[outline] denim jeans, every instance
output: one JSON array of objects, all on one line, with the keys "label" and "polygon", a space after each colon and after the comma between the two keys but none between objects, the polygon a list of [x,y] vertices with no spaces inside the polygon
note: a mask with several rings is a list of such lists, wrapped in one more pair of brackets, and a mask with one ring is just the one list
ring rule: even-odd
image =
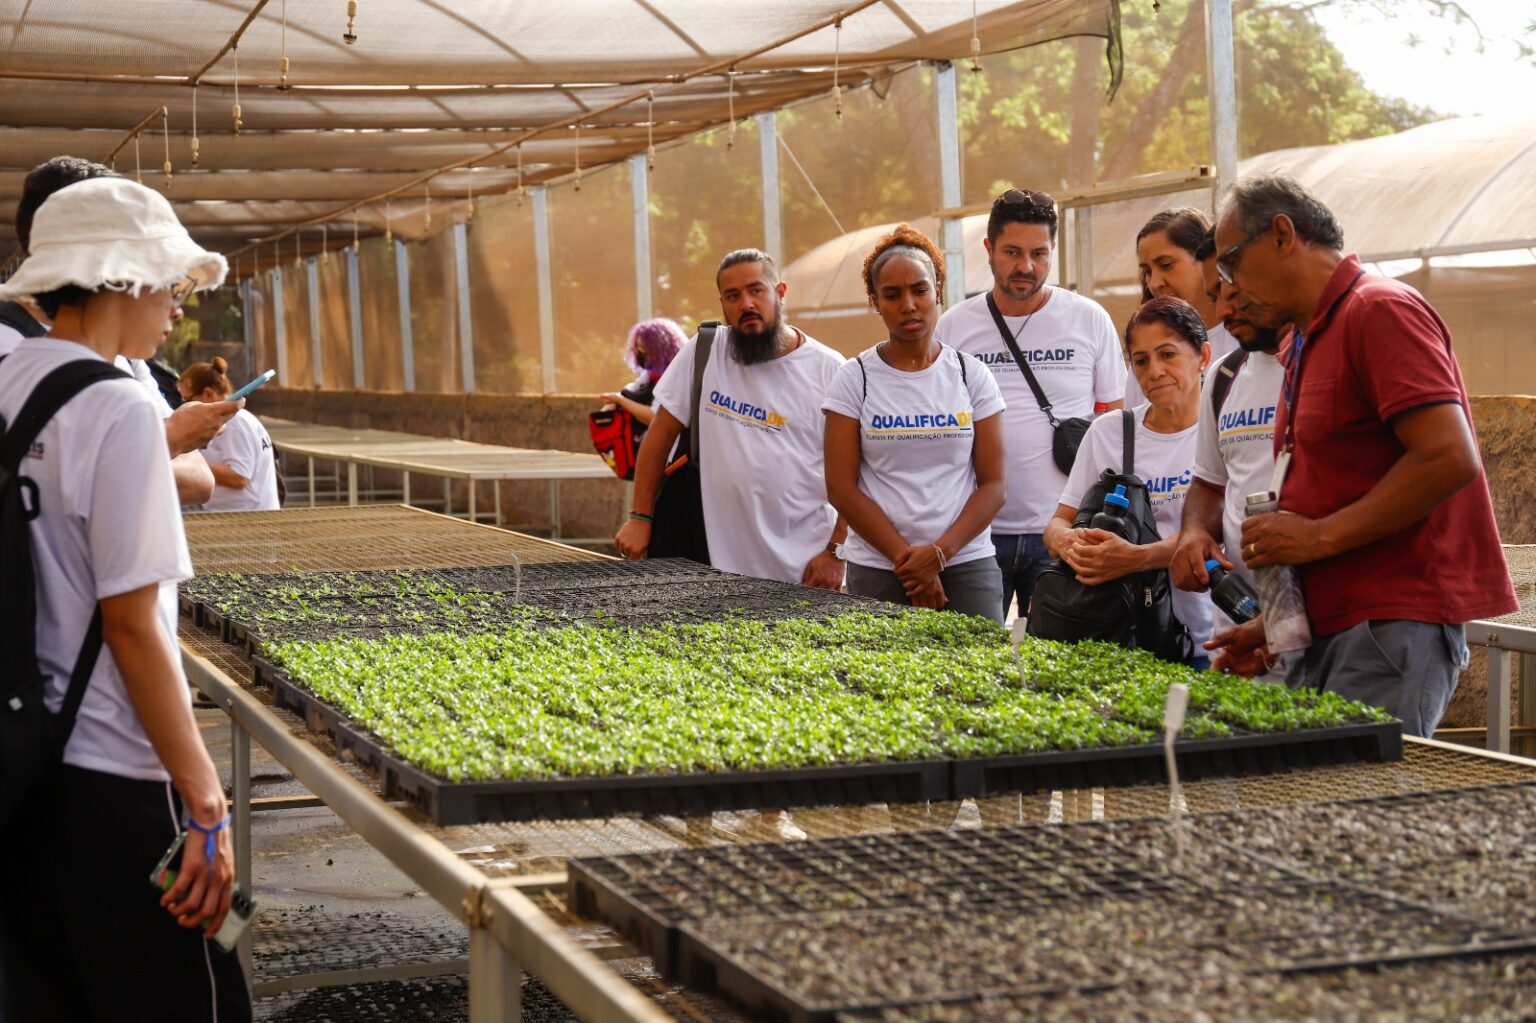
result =
[{"label": "denim jeans", "polygon": [[1021,617],[1027,615],[1029,602],[1039,575],[1052,561],[1041,534],[1001,534],[994,532],[992,536],[996,561],[1002,574],[1002,615],[1005,620],[1014,596],[1018,598],[1018,612]]}]

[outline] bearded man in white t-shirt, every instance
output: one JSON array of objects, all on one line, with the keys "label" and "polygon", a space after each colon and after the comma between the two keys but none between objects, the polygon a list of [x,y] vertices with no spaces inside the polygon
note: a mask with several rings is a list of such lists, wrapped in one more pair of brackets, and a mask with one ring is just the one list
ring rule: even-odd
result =
[{"label": "bearded man in white t-shirt", "polygon": [[1058,227],[1054,200],[1044,193],[1012,188],[993,202],[984,243],[995,286],[987,293],[960,302],[941,317],[934,336],[941,342],[978,358],[994,373],[1005,400],[1006,502],[992,524],[992,538],[1003,579],[1003,613],[1005,617],[1015,597],[1024,614],[1040,572],[1052,561],[1041,536],[1060,500],[1068,477],[1053,460],[1053,428],[1048,414],[1042,410],[991,310],[995,306],[1015,346],[1038,382],[1057,422],[1122,408],[1127,373],[1118,334],[1107,312],[1093,300],[1046,284],[1050,271]]},{"label": "bearded man in white t-shirt", "polygon": [[[1271,490],[1275,464],[1273,444],[1275,418],[1285,370],[1277,355],[1287,331],[1260,326],[1241,317],[1231,305],[1232,289],[1221,281],[1216,270],[1214,228],[1194,253],[1203,266],[1205,288],[1225,326],[1242,351],[1213,361],[1207,374],[1199,415],[1194,476],[1183,510],[1178,548],[1170,565],[1170,580],[1181,590],[1203,592],[1210,585],[1205,561],[1215,557],[1231,572],[1255,581],[1245,563],[1240,541],[1247,495]],[[1213,640],[1213,665],[1279,682],[1288,665],[1275,665],[1263,649],[1264,635],[1261,620],[1237,626],[1217,609]]]},{"label": "bearded man in white t-shirt", "polygon": [[[716,274],[725,326],[716,332],[701,388],[698,431],[704,520],[712,566],[727,572],[835,590],[843,584],[844,568],[840,551],[847,529],[828,502],[823,467],[823,397],[844,357],[783,320],[786,287],[771,256],[753,248],[727,254]],[[651,518],[667,458],[684,427],[690,426],[691,383],[698,346],[690,342],[678,353],[655,387],[656,414],[637,457],[632,512],[614,540],[624,558],[645,558],[651,539]]]}]

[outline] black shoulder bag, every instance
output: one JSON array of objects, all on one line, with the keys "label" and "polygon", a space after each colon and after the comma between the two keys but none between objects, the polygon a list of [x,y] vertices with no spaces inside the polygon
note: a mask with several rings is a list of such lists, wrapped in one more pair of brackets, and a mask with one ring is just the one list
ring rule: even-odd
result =
[{"label": "black shoulder bag", "polygon": [[691,381],[689,426],[684,429],[678,447],[680,454],[666,469],[653,510],[653,521],[648,558],[680,557],[708,565],[710,560],[702,502],[702,489],[699,468],[700,405],[704,371],[710,356],[719,321],[707,321],[700,324],[696,339]]},{"label": "black shoulder bag", "polygon": [[1219,416],[1238,372],[1245,366],[1249,354],[1247,350],[1239,348],[1229,353],[1218,363],[1217,372],[1211,382],[1211,402],[1214,418]]},{"label": "black shoulder bag", "polygon": [[1052,429],[1052,453],[1055,464],[1065,474],[1070,474],[1080,445],[1091,423],[1090,419],[1082,418],[1056,419],[1052,406],[1009,330],[992,294],[987,292],[986,303],[996,326],[1030,388],[1039,407],[1046,416]]}]

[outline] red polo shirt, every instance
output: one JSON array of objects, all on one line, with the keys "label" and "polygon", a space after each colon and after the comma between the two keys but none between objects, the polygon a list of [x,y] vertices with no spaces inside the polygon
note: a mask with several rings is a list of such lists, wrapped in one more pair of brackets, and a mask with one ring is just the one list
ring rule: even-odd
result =
[{"label": "red polo shirt", "polygon": [[[1419,292],[1393,279],[1362,273],[1358,257],[1351,255],[1337,266],[1307,328],[1299,367],[1292,348],[1286,372],[1296,395],[1293,461],[1282,489],[1280,508],[1319,519],[1364,497],[1405,452],[1389,424],[1393,416],[1432,404],[1455,403],[1470,417],[1468,400],[1446,325]],[[1331,635],[1366,620],[1399,619],[1454,625],[1518,610],[1502,549],[1484,473],[1439,505],[1423,520],[1399,532],[1299,569],[1314,633]],[[1284,399],[1278,409],[1274,441],[1279,452],[1289,416]]]}]

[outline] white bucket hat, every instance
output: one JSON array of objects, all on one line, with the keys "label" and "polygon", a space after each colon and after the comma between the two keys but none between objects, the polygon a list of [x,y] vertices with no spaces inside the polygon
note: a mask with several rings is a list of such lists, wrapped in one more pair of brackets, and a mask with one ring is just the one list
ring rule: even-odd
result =
[{"label": "white bucket hat", "polygon": [[8,281],[0,285],[0,299],[30,298],[69,284],[88,289],[125,290],[136,296],[141,289],[175,289],[190,282],[197,290],[218,286],[227,274],[226,258],[196,245],[162,194],[123,177],[102,177],[76,182],[49,196],[37,210],[33,222],[28,255]]}]

